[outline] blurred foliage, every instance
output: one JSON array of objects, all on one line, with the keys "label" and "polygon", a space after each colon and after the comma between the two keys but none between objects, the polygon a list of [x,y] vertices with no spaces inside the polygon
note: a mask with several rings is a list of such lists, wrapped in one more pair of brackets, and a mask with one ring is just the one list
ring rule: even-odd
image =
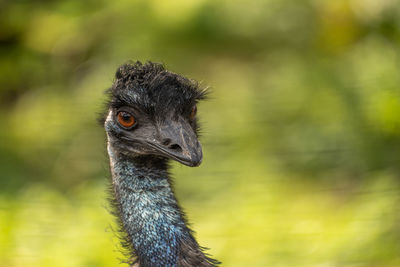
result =
[{"label": "blurred foliage", "polygon": [[210,252],[227,266],[400,266],[400,75],[400,6],[397,0],[301,0],[240,0],[232,1],[190,0],[82,1],[72,0],[38,1],[0,1],[0,266],[116,266],[120,256],[117,239],[110,229],[114,221],[105,208],[108,170],[103,131],[96,123],[97,114],[102,111],[104,99],[103,91],[111,85],[116,67],[129,60],[165,62],[169,69],[201,81],[212,88],[212,99],[200,105],[199,116],[203,126],[204,164],[193,170],[174,163],[177,194],[196,230],[201,244],[211,247]]}]

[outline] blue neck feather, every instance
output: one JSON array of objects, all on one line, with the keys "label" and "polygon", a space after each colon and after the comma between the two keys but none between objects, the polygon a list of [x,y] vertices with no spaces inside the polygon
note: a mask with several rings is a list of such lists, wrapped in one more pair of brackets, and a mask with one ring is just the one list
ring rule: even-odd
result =
[{"label": "blue neck feather", "polygon": [[139,266],[170,267],[178,266],[178,258],[182,253],[181,244],[186,241],[193,242],[197,245],[192,236],[190,231],[185,224],[182,213],[175,198],[169,182],[166,160],[151,158],[152,159],[129,158],[123,155],[114,153],[109,149],[114,190],[119,209],[120,217],[124,229],[129,237],[136,254]]}]

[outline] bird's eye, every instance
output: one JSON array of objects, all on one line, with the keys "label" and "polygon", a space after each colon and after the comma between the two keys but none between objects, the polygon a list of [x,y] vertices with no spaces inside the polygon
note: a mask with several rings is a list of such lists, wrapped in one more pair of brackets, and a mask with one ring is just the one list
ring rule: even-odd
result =
[{"label": "bird's eye", "polygon": [[197,105],[193,106],[191,111],[189,119],[190,117],[190,120],[194,120],[197,113],[197,106],[195,106]]},{"label": "bird's eye", "polygon": [[129,113],[124,111],[119,111],[117,115],[118,121],[121,126],[126,129],[129,129],[133,127],[136,123],[136,121],[134,117]]}]

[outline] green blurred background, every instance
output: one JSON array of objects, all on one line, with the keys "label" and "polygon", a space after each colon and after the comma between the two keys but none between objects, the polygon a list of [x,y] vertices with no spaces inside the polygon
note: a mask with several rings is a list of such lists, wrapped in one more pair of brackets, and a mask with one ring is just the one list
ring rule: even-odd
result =
[{"label": "green blurred background", "polygon": [[121,266],[118,240],[113,232],[113,219],[107,210],[106,189],[109,176],[103,129],[95,121],[102,109],[105,97],[103,91],[111,85],[116,68],[129,60],[164,62],[169,69],[200,81],[212,91],[211,99],[199,106],[199,116],[203,126],[204,162],[198,169],[173,164],[177,196],[186,211],[201,244],[211,248],[209,252],[228,266],[400,266],[400,2],[395,0],[301,0],[219,0],[125,0],[109,1],[103,0],[2,1],[0,5],[0,267],[39,266]]}]

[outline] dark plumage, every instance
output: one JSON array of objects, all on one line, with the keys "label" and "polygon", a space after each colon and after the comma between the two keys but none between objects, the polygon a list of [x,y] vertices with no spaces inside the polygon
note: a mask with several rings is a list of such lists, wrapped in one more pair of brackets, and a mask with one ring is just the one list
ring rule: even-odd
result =
[{"label": "dark plumage", "polygon": [[115,209],[125,236],[123,242],[130,250],[129,260],[131,264],[138,263],[140,267],[185,267],[194,266],[207,267],[216,266],[219,262],[206,255],[198,244],[173,193],[168,168],[168,161],[172,159],[189,166],[198,166],[202,159],[201,146],[197,139],[196,103],[205,97],[205,91],[200,89],[196,82],[166,70],[163,65],[149,62],[145,64],[137,63],[122,65],[118,70],[112,87],[109,91],[110,99],[103,122],[107,135],[107,145],[110,161]]}]

